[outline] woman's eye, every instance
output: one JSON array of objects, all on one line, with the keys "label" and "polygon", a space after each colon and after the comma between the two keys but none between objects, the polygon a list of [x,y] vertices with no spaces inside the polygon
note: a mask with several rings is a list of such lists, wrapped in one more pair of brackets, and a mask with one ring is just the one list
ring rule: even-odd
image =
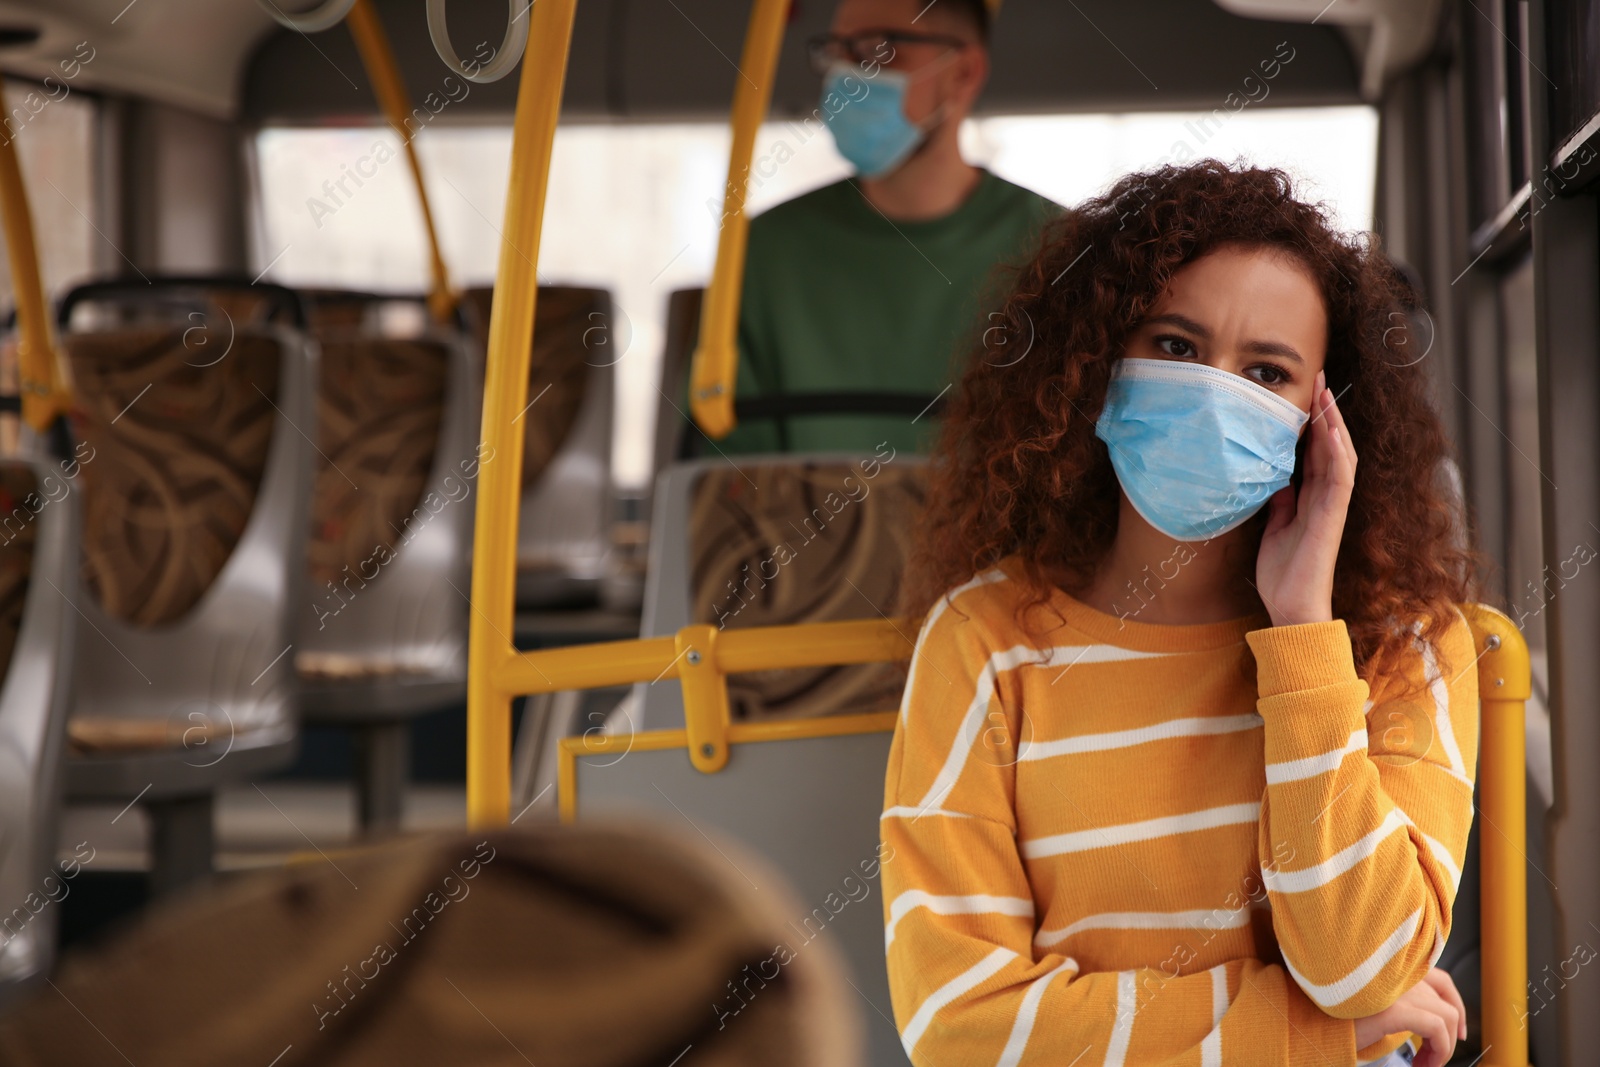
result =
[{"label": "woman's eye", "polygon": [[1289,375],[1281,368],[1271,364],[1264,364],[1250,368],[1249,374],[1262,384],[1270,386],[1283,384],[1289,381]]},{"label": "woman's eye", "polygon": [[1195,354],[1194,346],[1184,338],[1173,336],[1163,336],[1155,339],[1155,343],[1160,350],[1169,355],[1181,358],[1191,356]]}]

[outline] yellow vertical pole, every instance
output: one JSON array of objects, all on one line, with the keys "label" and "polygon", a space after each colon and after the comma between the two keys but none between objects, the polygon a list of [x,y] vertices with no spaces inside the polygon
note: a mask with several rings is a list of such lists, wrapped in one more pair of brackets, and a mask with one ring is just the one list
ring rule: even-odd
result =
[{"label": "yellow vertical pole", "polygon": [[468,823],[474,827],[504,824],[509,818],[510,796],[509,736],[511,692],[501,671],[516,655],[512,643],[518,509],[522,471],[523,426],[516,421],[525,404],[537,292],[536,268],[550,161],[558,118],[576,0],[541,0],[532,6],[529,42],[523,60],[514,125],[509,189],[489,331],[483,419],[484,452],[480,468],[474,544],[468,690]]},{"label": "yellow vertical pole", "polygon": [[[18,355],[23,420],[37,432],[43,433],[69,408],[70,398],[63,370],[54,345],[48,309],[42,283],[30,207],[22,179],[12,130],[0,125],[0,220],[4,229],[15,296],[19,339]],[[10,115],[0,86],[0,116]]]},{"label": "yellow vertical pole", "polygon": [[1477,645],[1481,712],[1478,788],[1480,857],[1482,966],[1481,970],[1482,1038],[1485,1067],[1527,1067],[1529,1054],[1528,1001],[1525,702],[1531,695],[1530,661],[1526,643],[1510,619],[1498,611],[1474,604],[1467,609]]},{"label": "yellow vertical pole", "polygon": [[732,113],[732,143],[716,260],[704,303],[699,340],[691,371],[691,411],[703,431],[713,438],[725,437],[735,426],[733,400],[737,369],[737,324],[742,288],[748,228],[745,201],[756,136],[769,106],[789,0],[754,0],[735,89]]},{"label": "yellow vertical pole", "polygon": [[412,117],[409,97],[385,31],[370,0],[356,0],[345,20],[357,48],[379,104],[387,120],[401,140],[417,192],[430,252],[431,291],[429,297],[429,309],[437,321],[446,322],[455,310],[457,296],[451,286],[435,225],[414,140],[414,133],[407,124]]}]

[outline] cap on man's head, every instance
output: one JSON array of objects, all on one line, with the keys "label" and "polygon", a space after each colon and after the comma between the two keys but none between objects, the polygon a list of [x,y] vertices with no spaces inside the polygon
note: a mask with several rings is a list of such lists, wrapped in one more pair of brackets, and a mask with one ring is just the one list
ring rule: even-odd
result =
[{"label": "cap on man's head", "polygon": [[937,11],[950,18],[960,21],[976,32],[979,42],[987,45],[989,41],[991,18],[988,0],[932,0],[927,9],[929,13]]},{"label": "cap on man's head", "polygon": [[[901,7],[901,11],[917,25],[908,28],[933,32],[936,24],[941,27],[958,27],[971,33],[980,44],[988,45],[991,20],[988,0],[911,0]],[[858,17],[871,18],[865,12],[855,11]]]}]

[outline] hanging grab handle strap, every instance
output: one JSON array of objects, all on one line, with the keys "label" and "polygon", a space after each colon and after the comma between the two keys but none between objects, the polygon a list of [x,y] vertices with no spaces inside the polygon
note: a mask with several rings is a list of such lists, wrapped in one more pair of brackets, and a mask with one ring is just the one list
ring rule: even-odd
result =
[{"label": "hanging grab handle strap", "polygon": [[318,9],[298,16],[283,12],[274,0],[257,0],[281,25],[301,33],[320,32],[344,20],[353,38],[380,108],[401,142],[415,185],[429,248],[431,281],[428,302],[430,312],[438,323],[452,322],[460,297],[451,286],[414,142],[415,132],[407,126],[413,115],[410,101],[391,46],[371,0],[328,0]]},{"label": "hanging grab handle strap", "polygon": [[259,6],[281,25],[289,29],[305,34],[321,32],[331,28],[344,20],[356,0],[327,0],[318,7],[308,12],[293,14],[286,12],[273,0],[258,0]]},{"label": "hanging grab handle strap", "polygon": [[451,42],[446,17],[446,0],[426,0],[427,22],[431,39],[441,60],[456,73],[472,82],[487,83],[499,80],[513,69],[524,53],[529,34],[529,0],[508,0],[508,23],[501,47],[486,64],[468,66],[458,57]]}]

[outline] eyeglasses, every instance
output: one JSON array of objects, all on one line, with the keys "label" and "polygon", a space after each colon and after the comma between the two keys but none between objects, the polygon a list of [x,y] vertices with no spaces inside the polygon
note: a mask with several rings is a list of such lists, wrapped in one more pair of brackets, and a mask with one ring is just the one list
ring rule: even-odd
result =
[{"label": "eyeglasses", "polygon": [[808,39],[806,46],[810,64],[817,73],[824,73],[836,63],[845,62],[858,65],[891,63],[898,51],[899,46],[910,44],[933,44],[955,49],[964,48],[972,42],[950,35],[921,33],[893,30],[869,30],[850,35],[822,34]]}]

